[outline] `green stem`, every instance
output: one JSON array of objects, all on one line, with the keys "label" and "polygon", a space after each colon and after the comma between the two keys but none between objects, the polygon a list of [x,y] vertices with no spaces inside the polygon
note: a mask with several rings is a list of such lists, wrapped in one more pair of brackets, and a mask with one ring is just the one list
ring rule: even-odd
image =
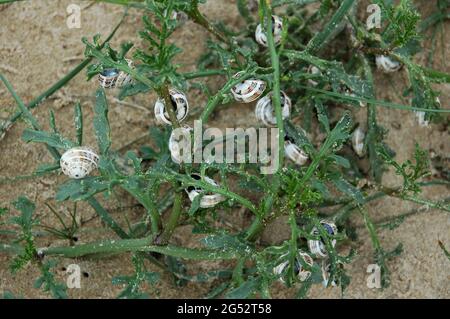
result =
[{"label": "green stem", "polygon": [[[277,168],[279,169],[283,165],[284,161],[284,127],[283,122],[281,105],[280,84],[280,74],[279,55],[276,49],[276,46],[274,41],[273,32],[267,32],[267,37],[273,71],[273,83],[272,102],[275,110],[276,120],[278,131],[279,146],[278,151],[278,163]],[[266,20],[266,30],[272,30],[272,12],[270,7],[266,5],[265,0],[261,0],[261,4],[263,9],[264,16]]]},{"label": "green stem", "polygon": [[175,196],[174,202],[171,214],[164,228],[164,230],[161,236],[160,243],[157,243],[161,245],[166,245],[169,241],[174,231],[178,224],[179,219],[181,215],[182,211],[181,207],[182,203],[182,196],[181,192],[177,192]]},{"label": "green stem", "polygon": [[208,21],[206,17],[202,15],[198,8],[198,2],[197,0],[193,0],[189,10],[185,11],[186,13],[192,21],[199,25],[203,27],[221,41],[225,43],[229,43],[229,40],[218,30]]},{"label": "green stem", "polygon": [[90,205],[95,211],[102,221],[110,228],[121,238],[129,238],[129,236],[117,223],[111,216],[107,210],[101,206],[101,205],[94,197],[90,197],[87,201]]},{"label": "green stem", "polygon": [[58,247],[40,248],[38,251],[46,256],[60,256],[68,258],[76,258],[101,253],[112,253],[135,252],[139,251],[144,252],[154,252],[174,257],[195,260],[206,260],[229,259],[233,259],[239,256],[233,251],[228,251],[204,249],[188,248],[181,247],[170,245],[165,246],[151,245],[152,239],[150,238],[143,238],[139,239],[110,240],[69,247]]},{"label": "green stem", "polygon": [[216,75],[224,75],[227,73],[223,70],[200,70],[202,71],[198,71],[183,73],[181,75],[182,77],[187,80],[192,79],[203,77],[208,77]]}]

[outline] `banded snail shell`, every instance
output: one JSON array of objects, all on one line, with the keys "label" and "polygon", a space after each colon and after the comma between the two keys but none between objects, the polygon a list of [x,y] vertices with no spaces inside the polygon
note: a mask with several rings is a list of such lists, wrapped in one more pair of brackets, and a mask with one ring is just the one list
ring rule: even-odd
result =
[{"label": "banded snail shell", "polygon": [[[317,240],[313,239],[315,240],[308,240],[308,246],[312,254],[318,257],[327,257],[327,252],[325,248],[325,245],[322,240]],[[330,235],[336,235],[337,233],[337,228],[335,224],[334,223],[322,220],[320,223]],[[315,227],[311,230],[311,234],[315,236],[319,236],[320,234],[319,230]],[[334,248],[336,241],[334,238],[331,242]]]},{"label": "banded snail shell", "polygon": [[[298,279],[302,282],[306,280],[310,277],[311,273],[310,271],[304,268],[300,260],[303,260],[308,266],[312,267],[314,263],[312,257],[308,254],[298,249],[298,254],[295,261],[294,270],[296,275]],[[289,265],[289,261],[285,261],[273,268],[273,273],[278,276],[280,276],[280,281],[285,283],[285,273]],[[284,259],[287,257],[287,253],[280,258]]]},{"label": "banded snail shell", "polygon": [[60,163],[61,168],[63,173],[71,178],[78,179],[84,178],[92,172],[98,165],[99,157],[92,148],[88,147],[75,147],[68,150],[61,156]]},{"label": "banded snail shell", "polygon": [[364,144],[365,134],[361,127],[357,127],[354,131],[352,135],[352,145],[353,149],[358,156],[361,157],[364,155]]},{"label": "banded snail shell", "polygon": [[[261,80],[253,79],[247,79],[235,85],[231,90],[231,92],[237,102],[250,103],[256,100],[262,95],[266,88],[266,82]],[[242,70],[232,77],[237,78],[244,72]]]},{"label": "banded snail shell", "polygon": [[[98,76],[99,83],[103,88],[107,89],[111,89],[116,87],[120,88],[132,82],[132,79],[130,75],[116,68],[109,68],[102,71]],[[129,67],[132,68],[133,66],[133,61],[126,59]]]},{"label": "banded snail shell", "polygon": [[299,147],[291,140],[289,138],[285,137],[285,143],[284,145],[285,155],[291,160],[295,163],[299,165],[304,165],[308,160],[308,155]]},{"label": "banded snail shell", "polygon": [[377,55],[379,56],[376,56],[376,62],[377,68],[384,72],[385,73],[392,73],[397,71],[401,69],[402,65],[401,63],[388,56],[381,55]]},{"label": "banded snail shell", "polygon": [[[256,117],[266,125],[269,126],[276,125],[277,121],[276,120],[275,109],[272,103],[273,92],[271,92],[259,100],[256,105],[255,112]],[[290,116],[290,111],[292,103],[289,97],[282,91],[280,91],[281,95],[282,113],[282,119],[284,120]]]},{"label": "banded snail shell", "polygon": [[[169,89],[169,93],[172,104],[171,106],[174,110],[176,114],[177,120],[180,122],[184,120],[187,116],[189,111],[189,107],[188,102],[186,95],[182,92],[174,88]],[[165,103],[163,99],[159,98],[158,99],[155,104],[154,110],[156,119],[159,124],[165,124],[170,125],[172,124],[170,120],[169,115],[165,108]]]},{"label": "banded snail shell", "polygon": [[[282,36],[283,22],[281,18],[275,15],[272,15],[272,32],[274,40],[275,45],[276,45],[280,44]],[[265,47],[268,47],[268,44],[267,35],[262,25],[258,24],[255,31],[255,38],[256,42]]]},{"label": "banded snail shell", "polygon": [[[225,198],[223,195],[215,193],[208,193],[203,195],[200,201],[200,208],[210,208],[215,206],[221,202],[225,200]],[[186,191],[190,200],[193,202],[195,198],[205,191],[201,189],[193,186],[189,186]],[[206,182],[214,186],[218,187],[220,185],[216,181],[206,176],[203,179]],[[190,176],[197,180],[201,180],[202,178],[199,174],[194,173]]]},{"label": "banded snail shell", "polygon": [[[172,159],[175,163],[179,164],[183,162],[186,162],[185,157],[186,154],[181,154],[181,150],[190,149],[191,145],[191,138],[190,133],[193,129],[186,125],[186,126],[175,129],[172,132],[169,139],[169,150],[171,154]],[[177,140],[176,138],[180,138]]]}]

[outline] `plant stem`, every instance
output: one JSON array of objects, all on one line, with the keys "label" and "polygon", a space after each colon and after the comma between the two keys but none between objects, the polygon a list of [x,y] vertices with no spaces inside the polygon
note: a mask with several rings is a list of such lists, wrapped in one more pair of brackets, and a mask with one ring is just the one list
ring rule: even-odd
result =
[{"label": "plant stem", "polygon": [[192,21],[199,25],[203,27],[221,41],[225,43],[229,43],[229,40],[218,30],[208,21],[206,17],[202,15],[198,8],[198,2],[197,0],[193,0],[190,6],[190,10],[185,11],[186,13]]},{"label": "plant stem", "polygon": [[178,221],[181,215],[182,211],[181,207],[182,201],[182,193],[178,191],[175,195],[174,202],[171,214],[164,228],[164,230],[158,243],[158,244],[162,245],[166,245],[169,241],[174,231],[178,224]]},{"label": "plant stem", "polygon": [[208,77],[216,75],[223,75],[227,73],[223,70],[200,70],[202,71],[198,71],[183,73],[181,75],[182,77],[187,80],[192,79],[203,77]]},{"label": "plant stem", "polygon": [[[278,146],[278,161],[277,170],[283,165],[284,161],[284,135],[285,135],[283,122],[281,105],[280,84],[280,72],[279,57],[274,40],[273,32],[266,32],[267,36],[267,40],[269,48],[271,58],[271,62],[273,70],[273,80],[272,103],[275,109],[276,121],[278,129]],[[266,19],[266,30],[272,30],[272,12],[270,6],[267,6],[265,0],[261,0],[261,4],[263,9],[264,16],[263,20]],[[264,21],[260,22],[263,23]]]},{"label": "plant stem", "polygon": [[167,82],[158,90],[158,94],[162,97],[164,101],[165,109],[166,110],[168,114],[173,127],[175,128],[179,128],[180,126],[179,122],[175,113],[172,107],[172,102],[169,91],[169,86]]},{"label": "plant stem", "polygon": [[69,247],[57,247],[41,248],[37,250],[45,256],[60,256],[70,258],[76,258],[101,253],[111,253],[134,252],[138,251],[147,252],[155,252],[174,257],[195,260],[204,260],[233,259],[239,256],[234,251],[229,251],[191,248],[187,248],[170,245],[165,246],[153,245],[150,244],[152,240],[151,238],[143,238],[139,239],[110,240]]}]

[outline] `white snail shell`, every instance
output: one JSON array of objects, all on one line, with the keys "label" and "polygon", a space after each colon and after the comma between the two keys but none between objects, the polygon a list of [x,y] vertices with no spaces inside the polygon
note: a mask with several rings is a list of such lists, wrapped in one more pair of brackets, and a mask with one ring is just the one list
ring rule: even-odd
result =
[{"label": "white snail shell", "polygon": [[[172,106],[175,110],[176,116],[179,122],[183,121],[187,116],[189,111],[189,107],[188,102],[186,95],[182,92],[172,87],[169,91],[170,98],[172,102],[171,108]],[[169,116],[165,108],[165,104],[163,99],[159,98],[158,99],[155,104],[154,110],[156,119],[159,124],[165,124],[170,125],[172,124],[170,120]]]},{"label": "white snail shell", "polygon": [[[281,42],[283,25],[282,19],[278,16],[272,15],[272,31],[275,45],[277,45]],[[268,47],[267,36],[261,24],[258,24],[258,25],[255,31],[255,39],[259,44],[263,46]]]},{"label": "white snail shell", "polygon": [[[330,277],[330,268],[331,264],[326,260],[323,260],[322,263],[322,274],[323,282],[322,282],[324,287],[327,287]],[[331,285],[332,286],[336,286],[336,282],[332,280]]]},{"label": "white snail shell", "polygon": [[[181,152],[182,148],[183,150],[187,149],[187,147],[191,145],[190,134],[190,133],[193,129],[187,125],[183,127],[178,128],[180,129],[178,130],[182,130],[181,134],[175,134],[175,130],[173,130],[170,136],[169,141],[169,150],[171,154],[172,159],[175,163],[179,164],[184,161],[183,160]],[[179,140],[176,140],[175,137],[177,135],[179,136]]]},{"label": "white snail shell", "polygon": [[[256,105],[255,112],[256,117],[261,121],[267,126],[276,125],[277,121],[276,119],[275,110],[273,106],[272,101],[273,92],[271,92],[259,100]],[[280,91],[281,95],[282,113],[282,119],[284,120],[290,116],[290,111],[292,103],[289,97],[282,91]]]},{"label": "white snail shell", "polygon": [[[132,82],[131,76],[125,72],[119,70],[115,68],[108,68],[101,72],[98,76],[99,83],[103,88],[108,89],[118,87],[120,88]],[[129,67],[132,68],[133,66],[133,61],[126,59]]]},{"label": "white snail shell", "polygon": [[94,150],[88,147],[75,147],[68,150],[61,156],[60,161],[60,166],[63,173],[71,178],[78,179],[84,178],[98,166],[99,157]]},{"label": "white snail shell", "polygon": [[[246,103],[252,102],[260,97],[266,89],[266,85],[265,81],[254,79],[247,79],[237,84],[231,89],[231,93],[232,93],[236,101]],[[235,78],[239,77],[243,72],[242,70],[233,76]]]},{"label": "white snail shell", "polygon": [[[308,246],[310,250],[311,253],[318,257],[327,257],[327,252],[325,248],[325,245],[322,240],[308,240]],[[336,235],[337,233],[337,228],[335,224],[334,223],[322,220],[320,223],[330,235]],[[320,234],[319,230],[318,230],[315,226],[311,232],[312,235],[319,236]],[[334,238],[331,242],[334,248],[336,241]]]},{"label": "white snail shell", "polygon": [[299,165],[303,165],[307,162],[309,157],[308,156],[302,149],[295,144],[290,139],[286,138],[285,139],[284,149],[285,151],[285,155],[291,160],[295,163]]},{"label": "white snail shell", "polygon": [[381,55],[377,55],[379,56],[376,56],[376,62],[377,68],[384,72],[385,73],[392,73],[397,71],[400,70],[401,66],[402,66],[401,63],[395,60],[388,56]]},{"label": "white snail shell", "polygon": [[[221,202],[225,200],[225,198],[222,194],[213,193],[211,194],[204,194],[200,200],[200,208],[210,208],[215,206]],[[186,189],[189,199],[193,202],[195,198],[205,191],[201,189],[191,186]],[[206,182],[214,186],[220,186],[217,182],[210,178],[204,175],[203,180]],[[200,181],[202,178],[199,174],[191,174],[191,177]]]},{"label": "white snail shell", "polygon": [[[322,74],[320,70],[320,69],[313,65],[310,65],[307,71],[312,75],[318,75]],[[317,86],[318,84],[318,82],[314,80],[310,79],[309,78],[308,83],[312,86]]]},{"label": "white snail shell", "polygon": [[361,157],[364,155],[364,144],[365,134],[361,127],[357,127],[354,131],[352,135],[352,145],[353,149],[358,156]]},{"label": "white snail shell", "polygon": [[[295,262],[295,272],[297,275],[298,279],[302,282],[306,280],[310,277],[311,273],[311,272],[303,268],[302,263],[301,265],[300,259],[301,259],[307,264],[312,267],[313,265],[313,261],[312,257],[308,254],[303,252],[300,250],[298,250],[298,254],[296,259]],[[285,261],[273,268],[273,273],[278,276],[281,276],[280,281],[284,283],[285,281],[282,275],[287,268],[289,264],[289,261]],[[280,257],[284,259],[288,255],[284,255]]]}]

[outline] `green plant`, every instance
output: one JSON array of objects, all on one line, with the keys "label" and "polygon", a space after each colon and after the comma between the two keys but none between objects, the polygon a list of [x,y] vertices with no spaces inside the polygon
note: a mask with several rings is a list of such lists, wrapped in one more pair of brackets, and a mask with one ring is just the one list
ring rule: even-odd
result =
[{"label": "green plant", "polygon": [[[260,0],[258,15],[266,30],[272,30],[271,16],[278,7],[287,6],[281,43],[277,47],[272,32],[267,33],[268,49],[259,49],[252,39],[256,17],[250,13],[245,0],[238,1],[239,10],[250,28],[236,33],[226,26],[210,22],[198,9],[200,1],[169,0],[125,1],[105,1],[143,10],[145,29],[138,33],[148,47],[134,51],[133,59],[137,66],[131,68],[125,58],[134,44],[124,43],[118,51],[111,47],[109,41],[101,42],[99,34],[91,40],[84,38],[86,60],[62,81],[41,96],[49,96],[86,66],[88,80],[107,69],[114,68],[131,75],[135,82],[120,89],[119,98],[155,91],[167,106],[171,104],[169,87],[187,89],[194,79],[216,75],[222,75],[227,81],[215,94],[210,95],[200,117],[205,124],[218,107],[231,101],[230,89],[241,81],[256,77],[265,81],[273,92],[273,103],[279,131],[279,145],[284,145],[285,133],[310,156],[310,164],[301,168],[284,161],[284,148],[279,148],[280,169],[274,175],[260,175],[257,165],[209,163],[179,165],[171,161],[167,144],[171,128],[151,131],[157,150],[145,145],[139,154],[130,150],[124,155],[112,148],[106,94],[103,88],[97,89],[93,123],[100,155],[99,174],[79,180],[68,180],[58,187],[56,201],[86,201],[114,234],[99,242],[76,244],[72,237],[78,229],[74,208],[71,227],[60,220],[63,230],[45,227],[53,236],[69,239],[69,246],[36,247],[32,230],[38,226],[32,216],[34,206],[28,199],[20,198],[14,207],[23,214],[13,222],[21,227],[20,245],[11,251],[17,253],[11,267],[15,272],[30,262],[37,264],[43,273],[35,286],[42,286],[56,297],[66,297],[63,287],[55,281],[50,269],[54,264],[50,257],[93,258],[131,252],[135,274],[113,278],[113,284],[127,284],[119,297],[136,298],[151,295],[141,287],[161,281],[161,274],[147,270],[145,260],[173,278],[176,285],[191,281],[203,282],[220,279],[208,297],[225,296],[230,298],[271,297],[271,284],[281,277],[272,271],[281,260],[288,262],[284,283],[288,286],[298,285],[297,297],[307,297],[310,286],[324,281],[318,260],[312,267],[300,259],[300,265],[312,273],[306,281],[300,283],[296,274],[298,248],[308,252],[307,241],[322,241],[330,264],[328,284],[337,283],[344,291],[351,280],[344,267],[354,259],[356,251],[352,249],[344,253],[339,247],[341,242],[351,239],[351,216],[360,213],[371,238],[375,262],[381,267],[383,286],[389,285],[390,274],[386,261],[402,253],[401,243],[391,252],[383,248],[366,206],[371,201],[390,196],[450,212],[448,202],[435,202],[419,197],[421,188],[438,184],[449,184],[448,180],[422,181],[428,174],[429,162],[424,151],[417,147],[414,162],[396,163],[393,152],[384,141],[385,130],[377,122],[378,107],[424,112],[427,120],[437,120],[450,111],[441,107],[431,83],[450,83],[450,75],[423,67],[414,62],[413,57],[419,47],[419,15],[409,0],[403,0],[397,6],[388,1],[377,1],[386,16],[382,32],[369,31],[356,15],[357,0],[323,1],[319,10],[311,15],[294,9],[316,1]],[[60,152],[83,144],[83,113],[78,103],[75,107],[76,142],[62,136],[56,128],[54,115],[50,114],[51,131],[44,131],[29,110],[40,102],[24,104],[4,77],[0,77],[20,107],[13,120],[23,116],[30,125],[21,135],[24,142],[44,143],[55,160],[36,169],[41,174],[59,170]],[[183,74],[173,60],[182,50],[168,40],[178,25],[172,12],[183,12],[194,22],[205,28],[213,37],[207,44],[207,51],[198,63],[198,70]],[[402,105],[376,99],[372,70],[374,54],[393,57],[404,65],[411,84],[404,93],[412,95],[412,106]],[[345,154],[354,125],[352,110],[358,109],[367,104],[367,133],[364,143],[367,156],[370,162],[369,185],[357,187],[363,175]],[[118,188],[125,192],[143,207],[142,219],[134,225],[124,225],[116,221],[97,199],[101,195],[110,199]],[[291,238],[280,245],[263,246],[257,240],[270,222],[283,215],[288,217]],[[211,209],[200,208],[200,195],[187,207],[183,193],[189,186],[224,195],[226,201]],[[193,225],[193,231],[204,235],[201,248],[175,246],[171,241],[173,233],[181,223]],[[229,268],[196,275],[187,275],[184,259],[201,260],[234,260]],[[250,227],[236,229],[221,221],[217,213],[221,210],[233,210],[240,206],[254,215]],[[339,35],[345,23],[351,30],[347,48],[356,52],[351,58],[321,54]],[[282,121],[280,88],[297,100],[293,119]],[[387,188],[381,184],[382,173],[390,164],[403,179],[403,186],[396,188]],[[312,122],[318,123],[326,138],[320,143],[311,141],[301,126],[310,132]],[[191,177],[191,173],[221,176],[220,187]],[[339,230],[337,234],[330,234],[320,221],[324,219],[335,222]],[[323,28],[313,36],[308,24],[325,18]],[[181,126],[174,111],[170,106],[167,111],[174,128]],[[234,183],[250,192],[252,196],[242,195]],[[314,75],[306,71],[311,64],[320,72]],[[400,223],[403,219],[388,222],[388,228]],[[317,86],[308,85],[308,80],[316,80]],[[343,113],[336,105],[346,105]],[[238,78],[232,76],[244,70]]]}]

